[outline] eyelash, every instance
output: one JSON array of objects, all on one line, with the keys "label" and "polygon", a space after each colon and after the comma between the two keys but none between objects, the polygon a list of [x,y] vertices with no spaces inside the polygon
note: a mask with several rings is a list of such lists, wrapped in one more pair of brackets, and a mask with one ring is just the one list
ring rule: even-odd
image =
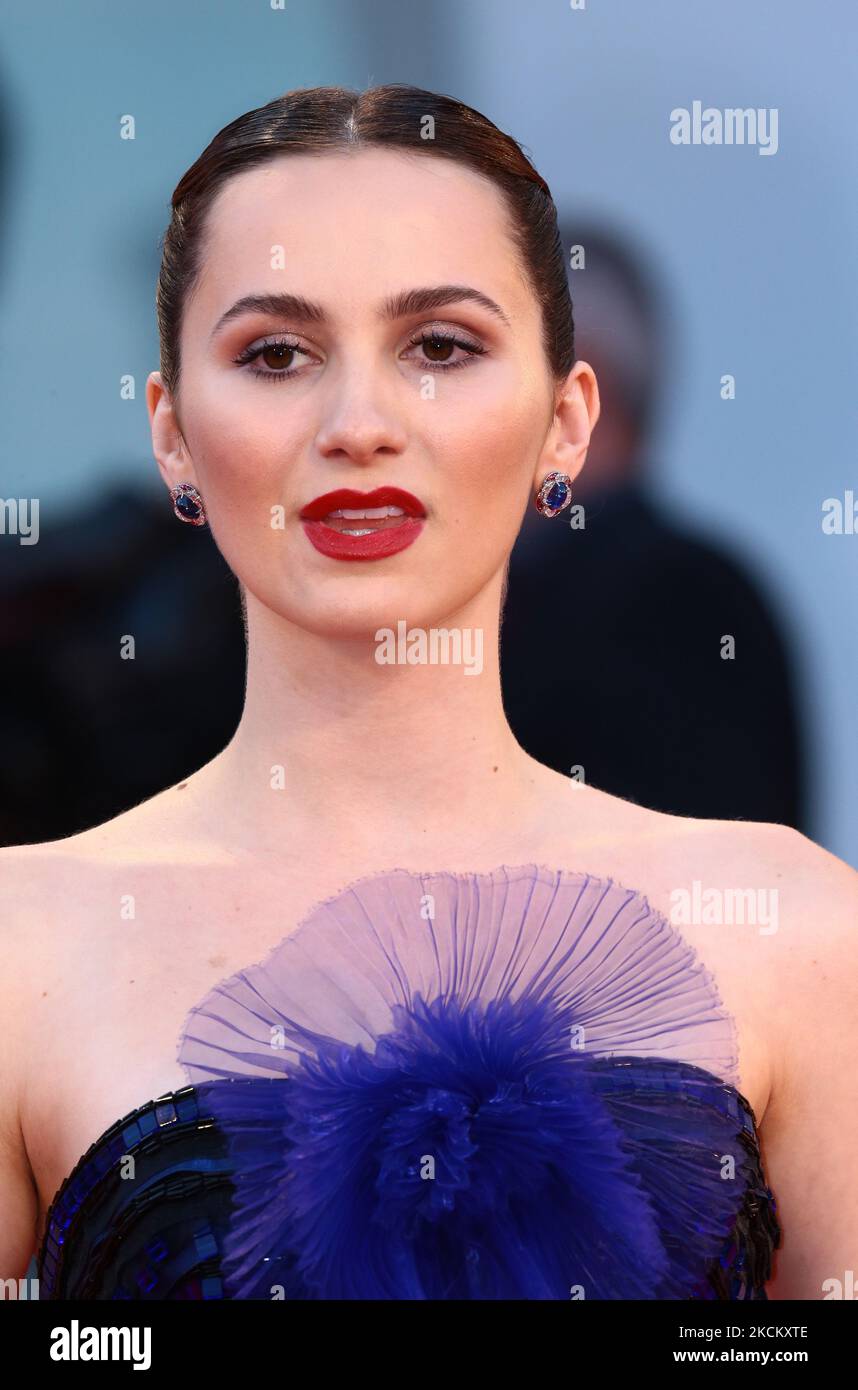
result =
[{"label": "eyelash", "polygon": [[[427,341],[448,342],[470,353],[468,357],[455,362],[446,363],[425,361],[419,365],[430,370],[443,372],[469,366],[473,359],[486,353],[486,349],[473,341],[462,339],[453,334],[437,331],[421,330],[408,341],[408,347],[419,346]],[[281,371],[269,369],[261,370],[250,365],[266,350],[277,347],[294,349],[299,352],[305,352],[298,343],[282,337],[254,347],[247,348],[234,359],[236,365],[246,365],[255,377],[272,381],[283,381],[295,375],[301,369],[293,367]]]}]

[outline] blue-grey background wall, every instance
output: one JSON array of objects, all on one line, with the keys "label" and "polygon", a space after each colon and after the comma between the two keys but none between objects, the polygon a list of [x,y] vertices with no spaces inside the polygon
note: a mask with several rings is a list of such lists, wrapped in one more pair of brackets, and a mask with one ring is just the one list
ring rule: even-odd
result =
[{"label": "blue-grey background wall", "polygon": [[[0,237],[0,343],[5,391],[0,497],[39,497],[42,523],[95,499],[107,478],[148,478],[154,494],[162,488],[151,453],[143,385],[158,358],[153,289],[172,187],[216,131],[234,116],[295,86],[407,82],[460,96],[520,140],[551,187],[562,215],[597,217],[622,230],[657,262],[670,295],[672,335],[659,420],[650,448],[654,485],[672,509],[737,545],[774,600],[800,662],[802,696],[808,711],[815,839],[858,865],[858,588],[858,535],[824,533],[822,503],[858,487],[855,434],[858,329],[855,40],[858,22],[852,0],[829,0],[822,10],[799,0],[721,0],[713,6],[678,0],[590,0],[579,10],[562,0],[438,0],[425,4],[372,0],[326,0],[274,9],[268,0],[41,1],[38,6],[5,2],[0,78],[6,132]],[[750,146],[675,146],[669,137],[671,111],[699,100],[714,107],[778,108],[778,152],[769,156]],[[130,372],[138,383],[135,401],[120,399],[119,378]],[[119,139],[120,118],[130,113],[137,123],[134,141]],[[736,376],[736,400],[721,399],[721,377]]]}]

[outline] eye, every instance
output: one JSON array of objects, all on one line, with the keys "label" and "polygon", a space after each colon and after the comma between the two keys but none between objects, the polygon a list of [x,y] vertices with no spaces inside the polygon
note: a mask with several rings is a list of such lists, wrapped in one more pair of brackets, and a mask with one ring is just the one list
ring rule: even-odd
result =
[{"label": "eye", "polygon": [[[409,347],[421,349],[426,355],[421,359],[410,358],[422,369],[437,371],[448,371],[467,366],[476,357],[485,353],[486,349],[476,341],[467,339],[447,330],[422,328],[409,341]],[[283,381],[295,375],[300,369],[292,364],[296,355],[310,358],[314,355],[300,346],[299,342],[288,338],[278,338],[272,341],[252,345],[244,349],[234,360],[237,365],[246,366],[258,378],[273,381]],[[452,355],[457,348],[466,355],[455,359]],[[263,366],[252,366],[258,360]]]},{"label": "eye", "polygon": [[[460,337],[448,330],[422,328],[409,341],[409,346],[421,348],[426,355],[423,360],[411,358],[422,368],[438,371],[446,371],[468,366],[475,357],[485,354],[486,350],[483,346],[475,341]],[[452,360],[452,351],[456,348],[461,349],[468,355]]]},{"label": "eye", "polygon": [[[307,357],[313,356],[308,351],[300,347],[299,343],[288,339],[278,339],[274,341],[253,345],[243,350],[234,360],[239,365],[246,365],[253,374],[260,378],[275,381],[281,381],[295,375],[298,369],[292,365],[295,354]],[[263,361],[265,370],[251,365],[258,360]]]}]

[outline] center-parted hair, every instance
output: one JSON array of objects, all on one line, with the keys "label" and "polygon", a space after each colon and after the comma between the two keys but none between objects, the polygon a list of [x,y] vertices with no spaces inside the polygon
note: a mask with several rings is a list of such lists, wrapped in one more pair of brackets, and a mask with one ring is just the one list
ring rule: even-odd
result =
[{"label": "center-parted hair", "polygon": [[338,153],[365,148],[384,148],[451,159],[490,179],[502,193],[509,216],[509,232],[525,276],[541,307],[544,353],[555,382],[563,381],[575,363],[573,312],[556,208],[549,188],[516,141],[473,108],[449,96],[408,85],[388,84],[360,92],[337,86],[296,89],[238,117],[219,132],[178,183],[172,197],[172,217],[164,236],[156,299],[163,383],[175,399],[181,374],[180,337],[184,307],[199,278],[204,259],[206,216],[217,194],[230,177],[286,155]]}]

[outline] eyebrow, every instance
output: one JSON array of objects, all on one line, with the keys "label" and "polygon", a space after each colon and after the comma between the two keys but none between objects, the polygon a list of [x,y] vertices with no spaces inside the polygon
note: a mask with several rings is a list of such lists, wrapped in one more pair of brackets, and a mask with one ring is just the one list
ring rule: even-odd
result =
[{"label": "eyebrow", "polygon": [[[469,301],[478,304],[511,328],[510,321],[500,305],[476,288],[463,285],[438,285],[400,291],[384,300],[376,313],[381,320],[392,321],[409,315],[428,312],[456,302]],[[281,293],[248,294],[236,301],[218,320],[210,336],[210,341],[231,321],[250,312],[290,318],[307,323],[327,323],[327,315],[322,305],[295,294]]]}]

